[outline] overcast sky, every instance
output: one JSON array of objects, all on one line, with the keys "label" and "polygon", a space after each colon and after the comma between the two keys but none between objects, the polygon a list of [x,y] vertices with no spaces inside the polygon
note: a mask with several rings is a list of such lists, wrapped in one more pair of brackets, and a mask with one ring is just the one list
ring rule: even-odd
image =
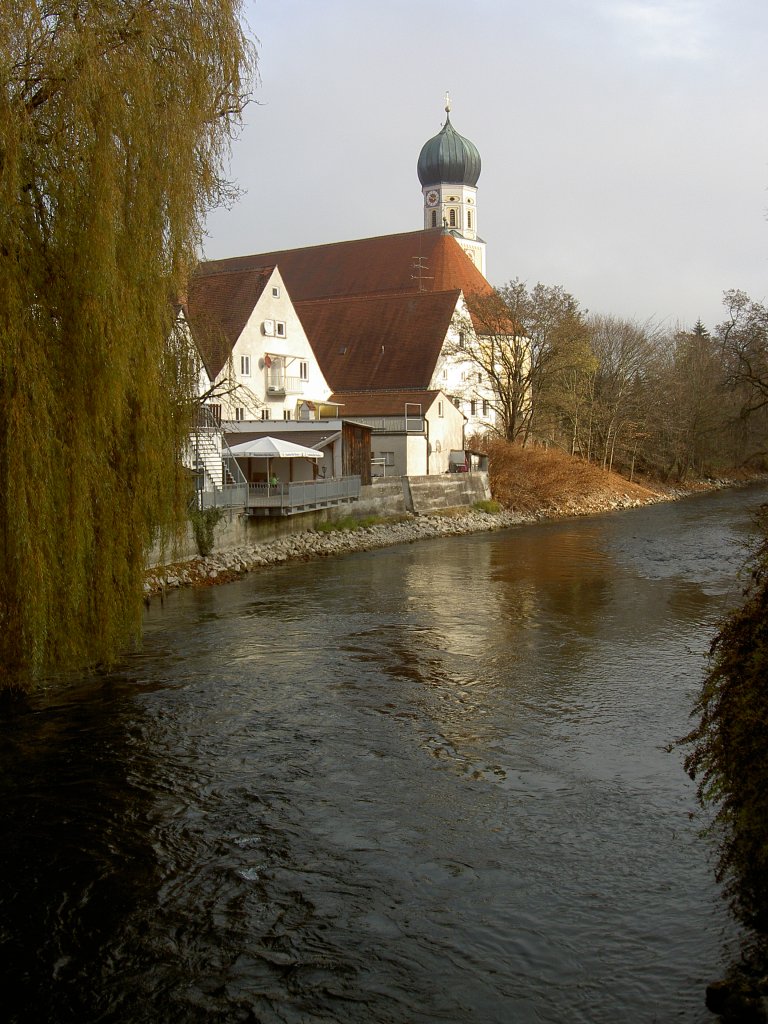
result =
[{"label": "overcast sky", "polygon": [[478,229],[487,244],[487,277],[496,286],[514,279],[563,285],[590,311],[690,327],[699,316],[709,328],[722,319],[722,291],[739,287],[761,302],[768,297],[768,3],[763,0],[379,0],[249,0],[248,18],[259,47],[261,81],[232,154],[231,175],[245,193],[233,208],[210,215],[204,255],[215,258],[421,229],[423,197],[415,169],[421,145],[442,128],[445,91],[450,91],[454,128],[477,145],[482,161],[477,200]]}]

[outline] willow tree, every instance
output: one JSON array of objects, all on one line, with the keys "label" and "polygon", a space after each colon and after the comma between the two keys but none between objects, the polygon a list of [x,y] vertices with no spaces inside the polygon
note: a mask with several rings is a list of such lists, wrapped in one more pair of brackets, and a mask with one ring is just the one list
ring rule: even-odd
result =
[{"label": "willow tree", "polygon": [[239,0],[12,0],[0,7],[0,667],[1,685],[27,685],[50,670],[110,661],[139,630],[144,559],[153,540],[177,523],[187,495],[179,457],[190,421],[193,382],[183,343],[173,331],[174,303],[198,247],[204,213],[224,196],[223,164],[255,69],[255,54],[239,21]]},{"label": "willow tree", "polygon": [[[741,603],[723,622],[712,644],[710,665],[692,713],[698,721],[691,733],[677,742],[688,749],[684,767],[698,786],[697,795],[709,818],[708,832],[718,842],[717,875],[734,918],[747,929],[741,957],[728,971],[728,986],[722,986],[718,1003],[731,1002],[723,1019],[737,1021],[765,1021],[765,1013],[758,1012],[768,996],[768,746],[765,741],[768,724],[768,506],[760,508],[758,518],[759,541],[750,561],[751,575]],[[716,1013],[724,1011],[707,1002]],[[752,1013],[745,1012],[751,1002]]]}]

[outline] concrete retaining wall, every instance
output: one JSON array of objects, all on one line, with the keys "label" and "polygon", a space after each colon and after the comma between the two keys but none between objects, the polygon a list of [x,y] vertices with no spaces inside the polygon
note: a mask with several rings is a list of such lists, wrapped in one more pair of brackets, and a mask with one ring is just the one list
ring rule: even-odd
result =
[{"label": "concrete retaining wall", "polygon": [[[361,489],[360,499],[352,503],[291,516],[249,517],[236,510],[228,510],[215,529],[214,551],[222,551],[251,546],[274,538],[287,536],[315,529],[322,523],[350,517],[359,519],[374,515],[383,516],[403,515],[409,512],[425,513],[460,507],[469,507],[490,497],[487,473],[476,472],[469,474],[449,474],[434,476],[385,478]],[[198,556],[192,528],[188,525],[186,533],[176,544],[163,550],[157,548],[152,551],[148,567],[188,560]]]},{"label": "concrete retaining wall", "polygon": [[414,513],[419,514],[433,512],[448,508],[470,507],[477,502],[491,499],[488,473],[465,473],[447,474],[440,477],[432,476],[408,477]]}]

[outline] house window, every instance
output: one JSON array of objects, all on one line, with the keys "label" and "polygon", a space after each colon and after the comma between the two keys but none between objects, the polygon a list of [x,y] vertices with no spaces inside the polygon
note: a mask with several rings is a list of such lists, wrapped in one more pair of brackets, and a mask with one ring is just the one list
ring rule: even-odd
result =
[{"label": "house window", "polygon": [[469,403],[470,409],[470,415],[475,417],[476,413],[476,400],[472,399]]},{"label": "house window", "polygon": [[244,413],[245,411],[243,407],[235,407],[235,421],[243,421],[245,418]]},{"label": "house window", "polygon": [[395,463],[394,452],[380,452],[378,457],[384,460],[384,466],[394,466]]},{"label": "house window", "polygon": [[482,406],[482,413],[484,417],[488,416],[490,412],[490,403],[488,399],[483,399]]},{"label": "house window", "polygon": [[431,225],[433,228],[437,226],[437,211],[433,210],[431,214]]},{"label": "house window", "polygon": [[443,406],[443,402],[439,400],[438,405],[438,415],[439,417],[443,417],[444,413]]},{"label": "house window", "polygon": [[308,381],[308,361],[299,361],[299,376],[302,381]]},{"label": "house window", "polygon": [[443,380],[447,380],[448,376],[448,370],[443,368],[442,375]]},{"label": "house window", "polygon": [[276,298],[280,298],[280,290],[279,286],[273,286],[272,289],[272,296]]},{"label": "house window", "polygon": [[286,326],[285,322],[281,321],[276,321],[275,323],[276,335],[279,337],[286,337]]},{"label": "house window", "polygon": [[463,331],[460,331],[458,337],[458,349],[464,349],[465,341],[465,335]]},{"label": "house window", "polygon": [[456,227],[456,212],[454,208],[449,211],[449,225],[452,227]]},{"label": "house window", "polygon": [[292,419],[291,418],[291,410],[289,409],[284,409],[283,412],[283,419],[287,421]]},{"label": "house window", "polygon": [[241,375],[246,376],[250,376],[250,356],[246,355],[241,355],[240,360],[240,369]]},{"label": "house window", "polygon": [[482,374],[481,372],[477,372],[476,377],[477,382],[480,383],[482,382]]},{"label": "house window", "polygon": [[222,408],[221,404],[213,404],[209,406],[212,419],[217,424],[221,423],[222,412]]},{"label": "house window", "polygon": [[264,420],[268,420],[269,418],[269,410],[266,408],[262,408],[261,411],[261,419]]}]

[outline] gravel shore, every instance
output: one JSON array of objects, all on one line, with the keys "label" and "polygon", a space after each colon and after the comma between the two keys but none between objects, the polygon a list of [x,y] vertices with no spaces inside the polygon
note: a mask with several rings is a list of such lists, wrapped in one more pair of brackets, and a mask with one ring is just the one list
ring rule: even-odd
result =
[{"label": "gravel shore", "polygon": [[[649,503],[627,495],[612,494],[592,497],[577,504],[568,502],[561,507],[548,509],[538,514],[526,515],[503,510],[495,514],[471,509],[454,510],[450,513],[411,516],[400,522],[367,526],[353,530],[323,531],[313,530],[274,539],[251,546],[217,552],[203,558],[153,568],[145,573],[144,589],[147,600],[169,589],[220,584],[235,580],[262,567],[293,561],[306,561],[434,538],[500,530],[543,519],[594,514]],[[670,496],[655,495],[650,501],[664,500]]]}]

